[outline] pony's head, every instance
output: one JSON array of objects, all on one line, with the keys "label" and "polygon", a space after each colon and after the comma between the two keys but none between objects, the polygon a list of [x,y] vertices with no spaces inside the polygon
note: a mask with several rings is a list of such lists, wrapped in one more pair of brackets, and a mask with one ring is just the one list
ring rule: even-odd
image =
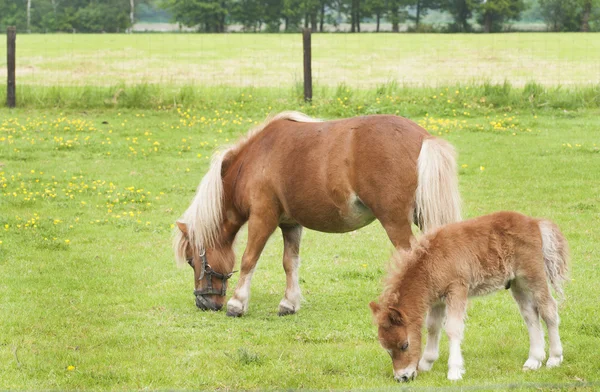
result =
[{"label": "pony's head", "polygon": [[[195,197],[181,219],[177,221],[175,232],[173,247],[178,264],[183,265],[187,263],[194,269],[196,306],[203,310],[220,310],[224,304],[227,286],[227,280],[231,277],[235,261],[235,256],[233,250],[233,240],[240,224],[233,219],[227,219],[227,209],[225,201],[222,177],[222,172],[226,167],[226,152],[221,154],[215,154],[208,172],[204,177],[198,187]],[[232,211],[229,215],[235,216]]]},{"label": "pony's head", "polygon": [[394,377],[396,381],[403,382],[411,380],[416,377],[418,364],[421,353],[421,330],[420,325],[415,326],[401,308],[392,306],[386,306],[371,302],[370,305],[375,321],[378,326],[378,336],[380,344],[388,353],[392,359]]},{"label": "pony's head", "polygon": [[186,263],[193,268],[194,272],[195,289],[194,292],[196,306],[202,310],[211,310],[218,311],[223,307],[225,300],[228,279],[232,276],[235,260],[235,256],[231,244],[206,248],[204,246],[200,246],[194,241],[187,224],[181,221],[177,221],[177,231],[174,241],[174,248],[177,261],[181,264]]}]

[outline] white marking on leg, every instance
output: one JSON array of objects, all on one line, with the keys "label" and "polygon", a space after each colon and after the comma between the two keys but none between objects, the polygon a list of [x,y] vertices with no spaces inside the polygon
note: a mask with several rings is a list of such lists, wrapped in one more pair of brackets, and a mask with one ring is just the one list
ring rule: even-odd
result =
[{"label": "white marking on leg", "polygon": [[448,319],[446,325],[446,330],[449,340],[450,345],[449,349],[448,372],[448,379],[453,381],[460,380],[465,371],[464,368],[464,362],[461,351],[461,343],[463,338],[464,328],[464,310],[462,313],[455,310],[449,312]]},{"label": "white marking on leg", "polygon": [[232,298],[228,301],[227,306],[228,311],[237,314],[243,314],[247,311],[249,298],[250,294],[250,288],[251,280],[254,272],[253,268],[244,278],[242,282],[238,282],[238,285],[236,289]]},{"label": "white marking on leg", "polygon": [[523,366],[523,370],[535,370],[540,368],[545,357],[543,330],[540,323],[539,315],[534,303],[532,295],[518,280],[515,280],[511,287],[512,294],[519,306],[523,318],[528,328],[530,343],[529,357]]},{"label": "white marking on leg", "polygon": [[286,276],[287,280],[285,295],[279,305],[279,309],[280,313],[295,313],[300,309],[301,297],[301,293],[299,283],[299,271],[300,259],[297,255],[291,258],[291,266],[292,270]]},{"label": "white marking on leg", "polygon": [[423,355],[419,362],[418,369],[421,371],[428,371],[432,368],[433,364],[439,357],[439,340],[440,340],[442,324],[445,316],[445,304],[436,304],[431,307],[428,313],[426,322],[427,324],[428,334],[426,346]]},{"label": "white marking on leg", "polygon": [[549,345],[550,346],[549,353],[549,358],[545,365],[550,368],[559,366],[562,362],[563,358],[563,350],[559,334],[559,329],[558,329],[560,321],[557,308],[556,302],[552,297],[549,289],[544,293],[540,293],[539,304],[540,313],[548,329]]}]

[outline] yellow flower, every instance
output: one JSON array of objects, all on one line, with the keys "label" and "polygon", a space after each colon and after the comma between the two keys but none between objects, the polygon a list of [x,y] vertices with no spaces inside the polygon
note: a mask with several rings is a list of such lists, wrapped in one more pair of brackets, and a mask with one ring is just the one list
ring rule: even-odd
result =
[{"label": "yellow flower", "polygon": [[66,239],[65,242],[67,245],[71,242],[70,241],[69,239]]},{"label": "yellow flower", "polygon": [[463,168],[467,168],[468,166],[468,164],[462,164],[461,167]]},{"label": "yellow flower", "polygon": [[75,366],[71,365],[70,364],[67,368],[68,371],[73,371],[75,370]]},{"label": "yellow flower", "polygon": [[485,169],[485,167],[484,166],[480,166],[480,171],[484,171]]}]

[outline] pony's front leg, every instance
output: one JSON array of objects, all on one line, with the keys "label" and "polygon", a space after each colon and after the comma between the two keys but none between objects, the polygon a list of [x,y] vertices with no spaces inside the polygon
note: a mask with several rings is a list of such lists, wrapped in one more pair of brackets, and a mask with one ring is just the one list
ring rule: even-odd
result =
[{"label": "pony's front leg", "polygon": [[449,340],[448,379],[454,381],[462,379],[464,372],[464,363],[461,351],[461,344],[464,333],[464,321],[466,313],[468,290],[466,287],[451,289],[446,298],[447,310],[446,332]]},{"label": "pony's front leg", "polygon": [[249,300],[251,279],[259,257],[268,239],[277,226],[277,219],[268,215],[262,215],[257,214],[250,217],[248,225],[248,242],[242,259],[241,266],[240,277],[233,295],[227,304],[227,316],[238,317],[246,313]]},{"label": "pony's front leg", "polygon": [[279,316],[282,316],[296,313],[300,308],[301,294],[299,284],[299,273],[298,271],[300,263],[299,250],[302,233],[302,226],[297,226],[289,227],[281,227],[284,243],[283,265],[286,275],[286,287],[285,294],[279,305]]},{"label": "pony's front leg", "polygon": [[446,306],[444,303],[436,303],[430,307],[430,309],[427,315],[427,320],[426,322],[428,331],[428,335],[425,349],[417,367],[419,371],[430,371],[434,363],[439,357],[439,343],[443,321],[445,316]]}]

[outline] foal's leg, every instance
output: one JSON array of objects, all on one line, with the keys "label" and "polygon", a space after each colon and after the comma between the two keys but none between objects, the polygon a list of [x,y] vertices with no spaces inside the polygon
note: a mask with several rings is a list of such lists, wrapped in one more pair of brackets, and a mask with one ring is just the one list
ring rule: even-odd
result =
[{"label": "foal's leg", "polygon": [[516,302],[518,303],[520,311],[528,329],[530,341],[529,357],[523,366],[523,370],[536,370],[541,366],[545,356],[543,331],[540,323],[539,316],[532,293],[522,279],[515,279],[511,285],[511,292]]},{"label": "foal's leg", "polygon": [[286,286],[285,295],[279,305],[279,315],[282,316],[292,314],[296,312],[300,309],[300,303],[301,297],[299,283],[299,275],[298,270],[300,263],[299,250],[302,232],[302,226],[298,226],[289,227],[281,227],[284,241],[284,246],[283,265],[286,275]]},{"label": "foal's leg", "polygon": [[462,379],[464,372],[464,363],[461,351],[461,344],[464,332],[464,321],[466,313],[468,294],[468,287],[452,287],[446,298],[447,310],[446,332],[448,336],[450,345],[449,351],[448,370],[448,379],[453,381]]},{"label": "foal's leg", "polygon": [[247,311],[250,292],[250,284],[255,267],[259,257],[268,239],[277,226],[277,218],[268,214],[263,215],[257,214],[250,217],[248,225],[248,242],[244,254],[242,258],[240,276],[234,294],[227,304],[227,316],[237,317],[241,316]]},{"label": "foal's leg", "polygon": [[540,282],[534,286],[533,296],[540,315],[546,324],[548,330],[549,346],[549,358],[545,365],[548,367],[555,367],[561,365],[563,358],[563,351],[558,329],[559,323],[559,317],[556,302],[552,296],[544,275]]},{"label": "foal's leg", "polygon": [[426,322],[428,331],[428,335],[425,349],[418,366],[418,371],[428,371],[432,368],[433,364],[439,357],[439,341],[441,334],[441,330],[446,311],[446,305],[443,303],[438,303],[431,306],[428,313]]}]

